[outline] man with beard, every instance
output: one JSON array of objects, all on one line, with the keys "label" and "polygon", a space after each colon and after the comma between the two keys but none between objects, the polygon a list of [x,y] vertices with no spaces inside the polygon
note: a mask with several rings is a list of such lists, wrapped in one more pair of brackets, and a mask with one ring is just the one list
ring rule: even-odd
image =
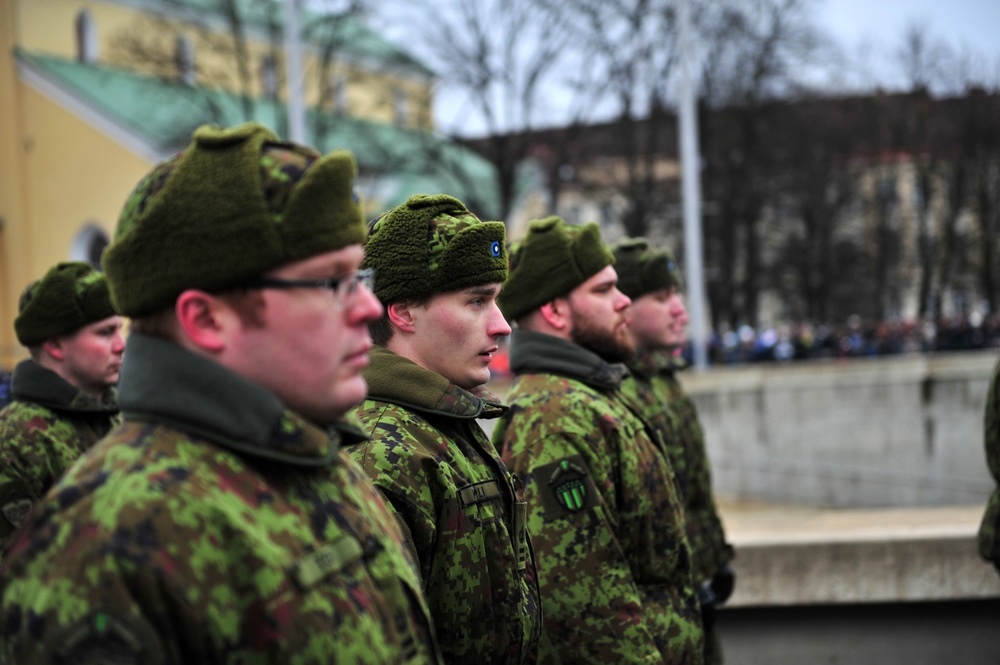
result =
[{"label": "man with beard", "polygon": [[627,361],[631,374],[622,387],[625,393],[642,404],[645,421],[656,429],[668,454],[683,501],[687,536],[693,559],[693,569],[702,609],[705,632],[706,663],[722,663],[722,655],[713,620],[715,607],[725,602],[732,592],[735,578],[729,563],[733,557],[733,549],[728,543],[713,499],[710,464],[705,448],[704,437],[694,405],[677,378],[678,371],[684,367],[684,360],[674,354],[686,343],[688,316],[681,291],[682,283],[677,265],[668,249],[652,247],[645,238],[626,238],[614,244],[615,265],[619,278],[619,288],[633,300],[633,320],[629,328],[637,348],[636,354]]},{"label": "man with beard", "polygon": [[510,249],[510,276],[498,303],[506,317],[518,324],[511,337],[510,364],[515,377],[507,395],[510,410],[493,435],[509,467],[523,478],[529,510],[528,525],[537,557],[543,612],[543,630],[538,659],[542,663],[648,663],[697,664],[702,662],[702,624],[694,588],[680,500],[666,456],[621,388],[628,369],[621,363],[635,351],[628,330],[631,300],[618,290],[613,256],[601,241],[597,224],[575,227],[556,217],[533,221],[524,240]]},{"label": "man with beard", "polygon": [[33,507],[66,470],[119,421],[116,389],[125,343],[122,333],[122,319],[114,312],[105,276],[85,262],[62,262],[51,268],[44,276],[27,287],[21,297],[14,326],[19,342],[29,349],[30,358],[18,363],[11,381],[13,402],[0,412],[0,548],[5,544]]}]

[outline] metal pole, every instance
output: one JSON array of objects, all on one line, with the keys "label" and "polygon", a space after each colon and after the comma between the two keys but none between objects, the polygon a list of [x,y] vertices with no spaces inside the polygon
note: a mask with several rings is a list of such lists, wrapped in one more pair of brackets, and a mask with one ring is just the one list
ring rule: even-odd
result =
[{"label": "metal pole", "polygon": [[302,85],[303,81],[302,72],[302,63],[300,17],[300,0],[285,0],[285,32],[284,36],[285,68],[287,91],[288,127],[289,140],[298,143],[307,143],[305,113]]},{"label": "metal pole", "polygon": [[687,302],[690,315],[691,339],[695,371],[704,371],[707,366],[705,299],[702,246],[701,214],[700,161],[697,135],[698,131],[694,74],[695,62],[691,33],[689,0],[678,0],[678,28],[680,59],[679,131],[685,252],[685,273],[687,285]]}]

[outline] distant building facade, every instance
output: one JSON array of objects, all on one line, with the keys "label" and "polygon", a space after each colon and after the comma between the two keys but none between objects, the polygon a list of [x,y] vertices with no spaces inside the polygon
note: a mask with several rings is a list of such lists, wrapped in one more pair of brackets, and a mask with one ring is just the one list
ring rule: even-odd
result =
[{"label": "distant building facade", "polygon": [[[237,20],[220,9],[227,3],[209,0],[0,0],[0,219],[0,368],[12,366],[25,352],[16,344],[12,324],[19,294],[29,280],[60,260],[75,259],[98,263],[128,192],[153,164],[182,148],[195,126],[208,122],[229,125],[255,119],[286,136],[287,118],[283,37],[284,5],[279,1],[236,0]],[[418,191],[449,191],[472,206],[491,197],[492,166],[475,153],[433,134],[431,111],[433,72],[400,48],[384,40],[357,17],[303,13],[303,100],[307,111],[307,142],[325,151],[343,147],[354,151],[359,163],[359,188],[370,215],[394,206]]]}]

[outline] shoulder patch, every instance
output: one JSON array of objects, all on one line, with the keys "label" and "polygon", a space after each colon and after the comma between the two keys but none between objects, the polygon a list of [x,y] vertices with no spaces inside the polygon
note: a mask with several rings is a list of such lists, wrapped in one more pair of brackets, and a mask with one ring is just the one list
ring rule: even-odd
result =
[{"label": "shoulder patch", "polygon": [[46,639],[56,662],[78,665],[104,664],[121,665],[161,665],[165,660],[164,653],[158,637],[146,621],[136,616],[124,616],[114,611],[98,608],[79,620],[52,632]]},{"label": "shoulder patch", "polygon": [[598,497],[597,490],[585,464],[578,454],[535,469],[532,474],[538,487],[541,500],[548,520],[565,517],[588,510],[596,504]]},{"label": "shoulder patch", "polygon": [[21,524],[30,512],[33,505],[33,500],[30,489],[25,481],[19,479],[0,485],[0,539],[14,532]]}]

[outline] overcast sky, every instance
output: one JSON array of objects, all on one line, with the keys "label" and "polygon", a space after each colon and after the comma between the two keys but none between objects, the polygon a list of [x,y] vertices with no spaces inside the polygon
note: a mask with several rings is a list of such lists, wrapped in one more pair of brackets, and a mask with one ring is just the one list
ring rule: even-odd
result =
[{"label": "overcast sky", "polygon": [[979,54],[994,67],[1000,62],[1000,0],[817,0],[816,25],[824,29],[852,56],[867,51],[875,62],[883,68],[883,76],[898,76],[891,61],[893,50],[898,47],[909,24],[924,25],[932,37],[943,40],[953,49],[968,48]]},{"label": "overcast sky", "polygon": [[924,22],[931,31],[954,45],[964,43],[994,57],[1000,54],[1000,0],[819,0],[817,24],[825,27],[847,48],[866,41],[874,43],[896,43],[910,21]]},{"label": "overcast sky", "polygon": [[[953,51],[968,49],[979,56],[978,76],[1000,82],[1000,0],[814,0],[814,25],[822,30],[839,45],[850,62],[845,64],[838,87],[870,89],[876,83],[890,89],[905,87],[901,69],[894,56],[909,25],[923,25],[932,39],[942,41]],[[440,89],[436,98],[436,118],[439,129],[466,135],[480,135],[485,129],[475,110],[462,103],[448,90]]]}]

